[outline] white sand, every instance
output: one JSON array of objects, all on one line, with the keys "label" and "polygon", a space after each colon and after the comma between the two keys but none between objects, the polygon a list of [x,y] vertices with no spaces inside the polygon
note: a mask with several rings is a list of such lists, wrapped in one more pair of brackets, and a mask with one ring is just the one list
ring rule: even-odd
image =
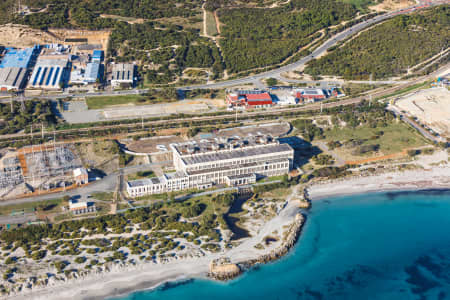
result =
[{"label": "white sand", "polygon": [[261,243],[265,237],[275,231],[282,232],[286,230],[287,225],[292,224],[299,210],[299,204],[297,198],[297,186],[288,198],[285,206],[280,213],[262,226],[258,232],[233,249],[196,258],[186,258],[164,263],[139,263],[135,266],[121,267],[112,267],[111,272],[88,275],[84,278],[72,279],[66,282],[56,282],[43,288],[24,291],[14,296],[9,296],[8,299],[41,299],[46,300],[75,299],[103,299],[107,297],[128,294],[134,291],[154,288],[163,283],[184,280],[192,278],[206,278],[210,262],[214,259],[224,256],[230,257],[233,264],[257,258],[272,251],[280,245],[282,241],[275,242],[261,250],[255,249],[255,245]]},{"label": "white sand", "polygon": [[[25,291],[15,296],[9,296],[8,299],[43,299],[47,300],[58,299],[102,299],[106,297],[127,294],[137,290],[151,289],[166,282],[185,280],[192,278],[205,278],[209,269],[209,263],[214,259],[224,256],[230,257],[232,262],[236,263],[257,258],[261,255],[268,253],[280,245],[276,243],[258,251],[254,246],[262,241],[264,237],[275,231],[283,232],[287,225],[291,224],[299,210],[299,203],[295,199],[298,191],[295,187],[293,192],[288,198],[285,206],[279,214],[263,225],[261,229],[251,237],[235,248],[219,253],[211,254],[198,258],[181,259],[162,264],[148,263],[140,263],[136,266],[122,267],[113,267],[111,271],[107,273],[91,274],[84,278],[74,279],[67,282],[58,282],[41,289],[36,289],[32,291]],[[436,167],[430,170],[417,170],[376,175],[368,177],[356,177],[349,179],[330,181],[324,183],[312,185],[308,190],[309,196],[314,199],[338,195],[343,195],[377,191],[450,188],[450,167]]]},{"label": "white sand", "polygon": [[413,170],[401,172],[387,173],[372,176],[362,177],[354,177],[349,179],[345,179],[329,181],[312,185],[308,189],[309,197],[313,200],[332,196],[356,194],[370,192],[379,192],[397,190],[410,190],[433,189],[446,189],[450,188],[450,167],[435,167],[430,170]]}]

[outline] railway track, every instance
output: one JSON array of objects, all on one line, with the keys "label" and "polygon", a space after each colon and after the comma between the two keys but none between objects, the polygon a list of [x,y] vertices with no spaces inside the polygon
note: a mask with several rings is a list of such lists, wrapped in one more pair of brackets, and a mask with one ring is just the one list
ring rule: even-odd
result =
[{"label": "railway track", "polygon": [[[74,134],[79,135],[84,133],[86,134],[92,131],[129,128],[132,131],[128,133],[148,130],[153,127],[157,127],[162,125],[167,126],[178,127],[184,123],[190,123],[210,121],[232,121],[236,119],[236,115],[232,113],[224,115],[208,116],[202,116],[186,117],[174,119],[168,119],[142,122],[140,119],[133,123],[95,126],[83,128],[77,128],[52,131],[27,133],[21,133],[2,135],[0,141],[19,141],[31,137],[52,136],[57,133],[60,136]],[[277,116],[281,117],[286,113],[292,113],[306,111],[311,111],[340,106],[350,105],[359,103],[364,99],[368,100],[370,96],[374,99],[392,94],[393,93],[415,85],[433,79],[437,73],[441,72],[443,68],[448,68],[450,64],[447,64],[431,74],[409,81],[408,83],[391,87],[368,94],[349,99],[327,103],[319,102],[303,106],[273,109],[268,111],[253,111],[243,112],[238,115],[237,120],[242,122],[257,117]]]}]

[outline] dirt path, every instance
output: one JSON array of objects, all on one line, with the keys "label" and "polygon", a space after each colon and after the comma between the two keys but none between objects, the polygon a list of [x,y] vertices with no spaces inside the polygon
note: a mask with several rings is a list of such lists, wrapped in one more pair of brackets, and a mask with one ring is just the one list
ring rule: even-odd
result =
[{"label": "dirt path", "polygon": [[220,24],[219,17],[218,19],[217,11],[214,11],[214,16],[216,24],[216,28],[219,36],[221,35]]},{"label": "dirt path", "polygon": [[403,150],[402,152],[386,155],[364,159],[353,161],[347,161],[344,163],[351,165],[357,165],[372,162],[380,161],[390,159],[396,159],[402,157],[407,156],[407,150]]}]

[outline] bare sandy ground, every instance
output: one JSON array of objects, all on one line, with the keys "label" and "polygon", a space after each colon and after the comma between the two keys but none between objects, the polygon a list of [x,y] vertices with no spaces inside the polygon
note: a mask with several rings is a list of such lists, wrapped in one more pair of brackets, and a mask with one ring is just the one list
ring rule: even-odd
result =
[{"label": "bare sandy ground", "polygon": [[65,42],[65,39],[69,38],[73,39],[86,38],[90,44],[100,44],[105,52],[107,47],[110,31],[105,30],[101,31],[79,30],[56,29],[52,29],[48,32],[37,29],[34,29],[29,26],[14,24],[6,24],[0,26],[0,44],[5,46],[18,48],[31,47],[35,45],[51,43],[77,44],[79,43],[73,43]]},{"label": "bare sandy ground", "polygon": [[386,0],[376,5],[370,7],[370,9],[371,9],[378,12],[381,11],[391,11],[400,9],[408,7],[415,4],[415,1],[407,0]]},{"label": "bare sandy ground", "polygon": [[29,26],[13,24],[0,25],[0,44],[9,47],[16,47],[18,48],[31,47],[35,45],[40,44],[52,43],[58,40],[50,34],[46,32],[37,29],[33,29]]},{"label": "bare sandy ground", "polygon": [[423,123],[429,126],[435,131],[439,133],[440,135],[450,137],[450,91],[443,87],[438,88],[432,88],[419,91],[401,98],[395,102],[395,106],[399,107],[401,110],[405,111],[419,119],[421,123]]}]

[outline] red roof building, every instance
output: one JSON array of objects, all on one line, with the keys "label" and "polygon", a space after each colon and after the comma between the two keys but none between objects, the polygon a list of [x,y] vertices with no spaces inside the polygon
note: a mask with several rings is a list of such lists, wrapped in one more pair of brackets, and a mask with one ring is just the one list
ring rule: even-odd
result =
[{"label": "red roof building", "polygon": [[228,104],[232,106],[245,106],[248,108],[260,108],[269,107],[273,105],[272,98],[269,93],[265,92],[257,93],[241,93],[231,93],[227,95],[226,99]]}]

